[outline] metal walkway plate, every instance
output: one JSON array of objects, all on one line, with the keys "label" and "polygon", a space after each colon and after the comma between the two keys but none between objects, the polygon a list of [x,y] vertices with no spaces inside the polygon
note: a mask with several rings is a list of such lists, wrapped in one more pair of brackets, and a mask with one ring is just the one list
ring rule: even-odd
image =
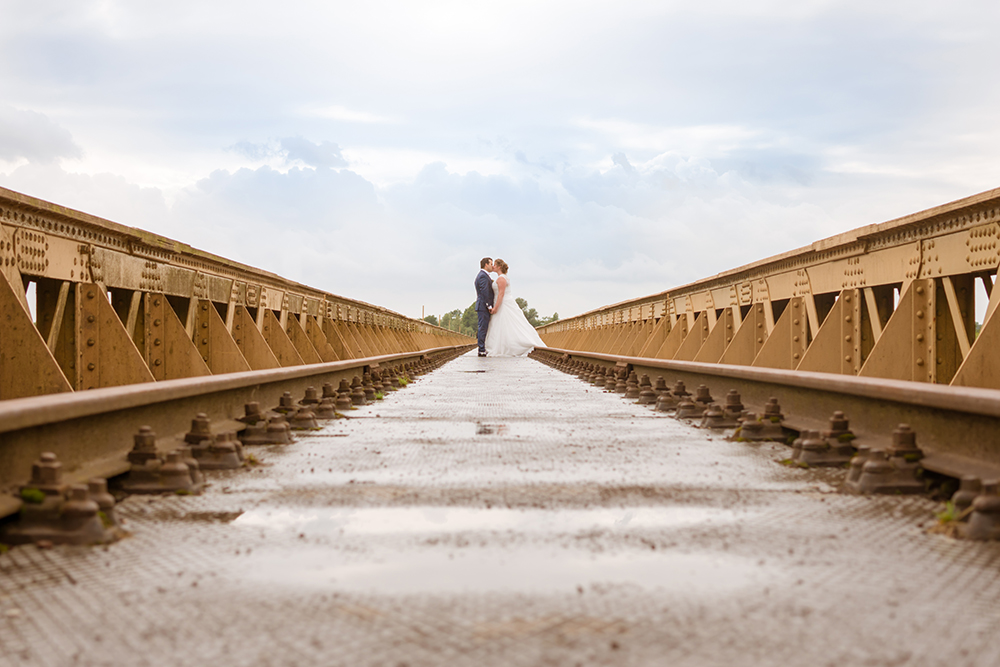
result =
[{"label": "metal walkway plate", "polygon": [[0,557],[0,665],[602,665],[994,665],[999,663],[1000,544],[959,542],[925,532],[936,504],[914,497],[853,497],[834,493],[839,471],[803,471],[776,464],[788,451],[783,445],[734,443],[602,392],[529,359],[478,359],[473,351],[373,406],[362,407],[294,445],[251,448],[263,464],[247,471],[211,474],[212,485],[203,496],[130,497],[118,506],[134,536],[106,548],[18,547]]}]

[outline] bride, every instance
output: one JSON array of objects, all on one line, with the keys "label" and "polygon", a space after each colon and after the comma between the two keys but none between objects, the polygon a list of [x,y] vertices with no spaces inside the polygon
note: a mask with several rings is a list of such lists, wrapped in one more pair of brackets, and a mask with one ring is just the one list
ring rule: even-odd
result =
[{"label": "bride", "polygon": [[543,347],[545,344],[527,320],[523,312],[516,302],[510,287],[510,281],[506,274],[509,267],[501,258],[493,261],[499,277],[492,283],[494,294],[494,306],[492,310],[485,342],[487,357],[517,357],[526,356],[535,347]]}]

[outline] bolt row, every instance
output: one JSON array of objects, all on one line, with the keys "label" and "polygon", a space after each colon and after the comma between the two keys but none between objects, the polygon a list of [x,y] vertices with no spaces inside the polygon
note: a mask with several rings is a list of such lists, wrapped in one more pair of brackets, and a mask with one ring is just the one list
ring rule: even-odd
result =
[{"label": "bolt row", "polygon": [[[729,390],[722,404],[715,402],[708,387],[700,384],[692,395],[680,379],[669,387],[661,375],[654,382],[645,374],[639,376],[627,366],[607,366],[550,352],[536,350],[529,356],[560,371],[577,376],[582,381],[663,412],[672,412],[675,418],[691,422],[697,427],[718,430],[731,430],[730,439],[740,442],[778,442],[791,445],[791,455],[781,463],[801,467],[847,467],[848,474],[841,488],[843,492],[863,494],[909,494],[922,493],[928,490],[921,464],[924,454],[916,443],[916,434],[908,424],[899,424],[892,433],[891,445],[884,448],[875,448],[858,443],[843,412],[835,410],[826,429],[797,431],[788,427],[777,398],[771,397],[760,414],[746,410],[738,390]],[[955,534],[972,539],[1000,539],[1000,482],[965,476],[952,501],[959,526]]]},{"label": "bolt row", "polygon": [[[343,417],[345,412],[381,399],[389,393],[403,389],[417,377],[434,370],[463,352],[453,350],[426,355],[419,360],[383,368],[376,367],[349,381],[343,378],[336,387],[328,382],[319,389],[308,387],[303,398],[296,401],[290,392],[284,392],[275,408],[263,410],[258,402],[245,403],[244,414],[236,420],[244,425],[238,431],[214,428],[206,412],[196,414],[179,447],[167,452],[157,444],[156,435],[150,426],[141,426],[133,438],[133,446],[127,455],[129,470],[120,482],[121,491],[126,494],[200,494],[206,485],[205,471],[238,469],[256,460],[243,449],[247,445],[292,445],[295,433],[321,429],[319,422]],[[9,544],[35,543],[44,546],[59,544],[100,544],[112,542],[125,534],[115,510],[115,498],[109,493],[107,479],[95,478],[84,484],[69,484],[63,478],[62,466],[54,452],[43,452],[32,466],[30,481],[18,489],[16,495],[23,503],[18,519],[0,526],[0,543]]]}]

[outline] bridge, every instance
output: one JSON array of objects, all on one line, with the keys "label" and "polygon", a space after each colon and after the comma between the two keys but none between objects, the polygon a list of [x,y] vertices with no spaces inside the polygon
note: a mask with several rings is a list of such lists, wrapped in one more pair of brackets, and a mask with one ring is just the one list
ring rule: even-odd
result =
[{"label": "bridge", "polygon": [[472,339],[370,304],[324,292],[153,234],[0,188],[0,542],[12,546],[0,555],[0,664],[157,664],[191,655],[242,664],[546,664],[779,663],[937,664],[961,654],[964,664],[995,664],[1000,651],[994,628],[1000,525],[1000,363],[995,282],[1000,257],[1000,189],[843,234],[695,282],[541,326],[545,346],[526,359],[477,359]]}]

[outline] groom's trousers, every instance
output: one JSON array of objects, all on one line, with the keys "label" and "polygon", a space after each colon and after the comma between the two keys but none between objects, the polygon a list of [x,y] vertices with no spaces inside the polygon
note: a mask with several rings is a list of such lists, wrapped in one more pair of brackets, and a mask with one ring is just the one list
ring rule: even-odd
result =
[{"label": "groom's trousers", "polygon": [[491,315],[488,311],[477,311],[478,319],[478,327],[477,338],[479,354],[485,354],[485,341]]}]

